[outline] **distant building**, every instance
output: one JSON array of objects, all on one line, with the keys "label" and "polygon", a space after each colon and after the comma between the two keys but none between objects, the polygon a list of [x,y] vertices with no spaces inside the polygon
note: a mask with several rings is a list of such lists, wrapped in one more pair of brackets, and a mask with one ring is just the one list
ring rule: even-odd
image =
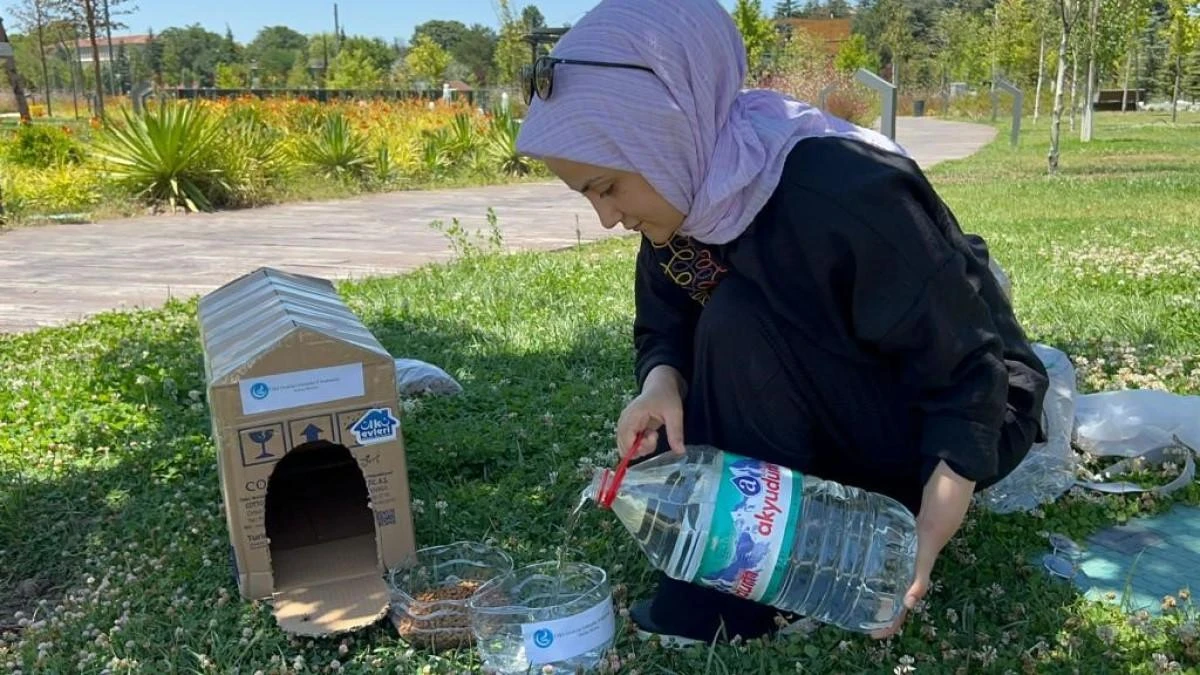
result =
[{"label": "distant building", "polygon": [[[146,49],[151,40],[151,35],[133,35],[119,36],[113,35],[112,40],[112,59],[116,60],[120,46],[124,46],[127,58],[132,57],[134,51]],[[83,38],[76,42],[76,47],[81,63],[88,64],[92,63],[93,58],[92,45],[89,39]],[[107,35],[97,35],[97,44],[99,48],[99,62],[104,63],[109,63],[109,55]]]},{"label": "distant building", "polygon": [[852,32],[852,18],[832,18],[822,19],[800,18],[776,19],[776,26],[783,33],[789,35],[799,32],[805,32],[812,36],[823,45],[827,53],[831,56],[836,55],[843,43],[850,39]]}]

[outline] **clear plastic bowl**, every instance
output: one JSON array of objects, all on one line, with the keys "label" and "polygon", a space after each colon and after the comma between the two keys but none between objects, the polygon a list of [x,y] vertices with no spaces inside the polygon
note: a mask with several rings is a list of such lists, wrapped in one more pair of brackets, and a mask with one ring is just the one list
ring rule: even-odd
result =
[{"label": "clear plastic bowl", "polygon": [[413,646],[431,650],[467,648],[474,644],[467,604],[468,599],[487,582],[513,571],[513,561],[507,553],[495,547],[476,542],[460,541],[451,544],[420,549],[403,563],[390,570],[388,579],[391,598],[390,618],[400,637]]},{"label": "clear plastic bowl", "polygon": [[534,672],[571,674],[599,667],[615,640],[615,615],[610,585],[605,570],[583,563],[566,563],[560,568],[558,562],[546,562],[521,568],[488,583],[473,596],[468,603],[476,645],[485,668],[500,675]]}]

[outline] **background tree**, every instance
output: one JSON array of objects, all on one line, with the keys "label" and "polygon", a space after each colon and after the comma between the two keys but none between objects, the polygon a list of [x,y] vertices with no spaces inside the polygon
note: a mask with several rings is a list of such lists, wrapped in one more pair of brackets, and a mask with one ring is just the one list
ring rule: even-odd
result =
[{"label": "background tree", "polygon": [[1166,34],[1168,41],[1168,55],[1173,65],[1174,78],[1171,98],[1172,122],[1177,122],[1178,102],[1180,97],[1184,71],[1183,70],[1184,60],[1195,49],[1200,38],[1200,6],[1200,0],[1168,0],[1168,12],[1169,20],[1166,27]]},{"label": "background tree", "polygon": [[236,41],[229,25],[227,23],[220,56],[221,62],[225,64],[237,64],[243,62],[243,48]]},{"label": "background tree", "polygon": [[413,77],[429,82],[433,86],[439,86],[451,61],[451,57],[441,46],[426,35],[422,35],[407,53],[405,60],[408,70]]},{"label": "background tree", "polygon": [[521,21],[527,32],[531,32],[537,29],[545,27],[545,19],[543,14],[533,3],[524,7],[521,14]]},{"label": "background tree", "polygon": [[1054,175],[1058,171],[1060,155],[1061,124],[1063,109],[1063,93],[1068,51],[1072,31],[1078,18],[1080,4],[1079,0],[1054,0],[1058,23],[1060,27],[1054,105],[1052,113],[1050,150],[1047,157],[1049,172]]},{"label": "background tree", "polygon": [[959,8],[951,8],[941,13],[938,17],[934,31],[937,48],[937,65],[949,81],[978,82],[985,80],[990,66],[989,47],[989,29],[982,16]]},{"label": "background tree", "polygon": [[991,34],[994,44],[994,60],[998,69],[997,76],[1002,76],[1021,87],[1028,87],[1036,82],[1039,59],[1039,44],[1040,40],[1038,22],[1039,6],[1037,0],[999,0],[995,6],[994,29]]},{"label": "background tree", "polygon": [[763,13],[760,0],[738,0],[732,12],[733,20],[741,35],[746,48],[749,80],[756,80],[764,68],[767,56],[776,45],[778,38],[774,22]]},{"label": "background tree", "polygon": [[215,86],[219,89],[240,89],[247,85],[247,75],[244,68],[239,64],[220,63],[216,68],[215,75]]},{"label": "background tree", "polygon": [[900,86],[902,68],[907,56],[916,55],[917,40],[912,27],[914,17],[909,5],[905,0],[882,0],[878,5],[883,24],[880,39],[881,46],[886,48],[891,69],[891,80],[894,85]]},{"label": "background tree", "polygon": [[493,59],[495,74],[494,83],[502,86],[518,84],[522,68],[530,61],[529,45],[522,40],[526,32],[523,22],[514,13],[508,0],[498,0],[498,16],[500,27]]},{"label": "background tree", "polygon": [[865,68],[873,71],[879,69],[875,57],[869,50],[865,37],[860,34],[854,34],[840,46],[834,60],[835,68],[849,74],[855,72],[860,68]]},{"label": "background tree", "polygon": [[18,27],[36,40],[37,54],[41,76],[38,85],[44,96],[48,116],[52,116],[51,93],[52,85],[49,73],[50,44],[47,40],[46,30],[49,24],[56,20],[55,8],[49,0],[24,0],[19,4],[13,7],[11,11],[16,18]]},{"label": "background tree", "polygon": [[495,55],[497,42],[497,34],[492,28],[479,24],[473,24],[454,48],[448,50],[454,61],[466,68],[470,73],[468,81],[477,86],[486,85],[489,81],[489,76]]},{"label": "background tree", "polygon": [[[15,56],[2,56],[0,60],[3,64],[3,70],[11,87],[18,110],[19,118],[23,121],[29,122],[31,117],[24,91],[23,79],[17,69]],[[0,19],[0,42],[10,42],[9,38],[1,16]]]},{"label": "background tree", "polygon": [[370,89],[379,87],[390,70],[390,58],[385,69],[378,66],[378,55],[372,56],[366,49],[344,43],[330,67],[328,86],[335,89]]},{"label": "background tree", "polygon": [[100,34],[110,30],[115,25],[115,17],[129,13],[135,8],[128,5],[128,0],[48,0],[49,6],[54,8],[54,13],[59,14],[74,24],[83,34],[90,46],[93,72],[95,100],[95,113],[98,118],[105,119],[104,90],[99,41]]},{"label": "background tree", "polygon": [[373,69],[382,75],[388,73],[398,56],[398,52],[394,46],[377,37],[370,38],[358,35],[353,35],[342,40],[340,51],[355,50],[361,54],[361,58],[365,59]]},{"label": "background tree", "polygon": [[245,52],[248,59],[257,63],[259,77],[269,85],[278,85],[284,83],[297,61],[303,59],[308,47],[308,37],[282,24],[263,28],[256,35],[254,39],[246,48]]},{"label": "background tree", "polygon": [[222,61],[224,42],[222,36],[207,30],[197,23],[186,27],[172,27],[164,30],[154,39],[159,45],[158,56],[159,72],[165,84],[189,85],[191,80],[197,80],[202,85],[213,85],[216,81],[216,68]]},{"label": "background tree", "polygon": [[1183,92],[1195,103],[1200,96],[1200,43],[1193,50],[1186,67],[1184,77]]},{"label": "background tree", "polygon": [[440,46],[446,51],[452,53],[465,37],[468,31],[467,26],[458,20],[431,20],[415,26],[410,43],[415,44],[423,36],[427,36]]}]

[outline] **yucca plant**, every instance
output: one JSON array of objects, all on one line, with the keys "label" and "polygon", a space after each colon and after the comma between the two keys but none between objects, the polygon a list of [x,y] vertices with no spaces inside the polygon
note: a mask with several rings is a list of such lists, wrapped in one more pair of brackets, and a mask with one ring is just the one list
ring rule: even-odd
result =
[{"label": "yucca plant", "polygon": [[299,139],[295,149],[296,157],[301,163],[312,167],[328,177],[343,179],[348,178],[361,178],[369,171],[371,164],[371,153],[367,138],[355,131],[346,117],[342,113],[338,112],[329,116],[316,134]]},{"label": "yucca plant", "polygon": [[217,163],[231,191],[225,198],[230,206],[251,206],[262,202],[270,187],[286,177],[293,164],[282,143],[282,133],[263,122],[254,122],[230,118],[225,121],[221,150]]},{"label": "yucca plant", "polygon": [[97,156],[106,166],[106,171],[116,182],[132,192],[135,197],[158,203],[167,202],[173,210],[182,207],[192,211],[212,211],[211,195],[215,192],[228,190],[223,177],[213,166],[216,147],[220,141],[220,127],[208,111],[195,103],[183,104],[163,104],[147,110],[139,116],[122,109],[124,124],[108,127],[96,141]]},{"label": "yucca plant", "polygon": [[447,128],[440,128],[435,130],[426,131],[422,133],[420,144],[420,165],[423,172],[429,177],[441,177],[448,173],[454,162],[452,146],[454,141]]},{"label": "yucca plant", "polygon": [[391,150],[386,140],[382,140],[377,144],[375,152],[375,157],[372,167],[374,180],[380,185],[387,185],[392,183],[398,174]]},{"label": "yucca plant", "polygon": [[468,113],[457,113],[448,128],[450,145],[447,149],[456,161],[466,159],[476,150],[478,137],[473,120]]},{"label": "yucca plant", "polygon": [[494,167],[505,174],[515,176],[525,176],[533,171],[533,165],[530,159],[517,151],[517,143],[520,127],[511,111],[498,107],[493,114],[484,148],[484,152]]}]

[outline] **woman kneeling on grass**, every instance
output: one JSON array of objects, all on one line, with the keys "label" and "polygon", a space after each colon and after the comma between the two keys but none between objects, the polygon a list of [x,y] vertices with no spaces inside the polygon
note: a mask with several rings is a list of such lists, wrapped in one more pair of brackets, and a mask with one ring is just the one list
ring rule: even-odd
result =
[{"label": "woman kneeling on grass", "polygon": [[[891,496],[918,515],[917,575],[903,602],[908,610],[926,594],[937,555],[960,527],[974,493],[1004,478],[1043,437],[1041,414],[1048,378],[988,265],[988,252],[981,238],[965,235],[917,166],[891,140],[771,91],[740,91],[747,69],[743,42],[729,15],[713,0],[604,0],[566,34],[550,57],[537,60],[530,83],[531,106],[517,142],[520,153],[543,159],[560,180],[589,199],[606,229],[619,225],[642,234],[634,287],[637,396],[621,414],[616,438],[624,451],[644,432],[641,456],[702,443]],[[761,637],[777,629],[776,609],[663,576],[653,598],[634,605],[631,614],[640,631],[684,642],[724,636]],[[903,623],[904,613],[876,638],[893,634]]]}]

